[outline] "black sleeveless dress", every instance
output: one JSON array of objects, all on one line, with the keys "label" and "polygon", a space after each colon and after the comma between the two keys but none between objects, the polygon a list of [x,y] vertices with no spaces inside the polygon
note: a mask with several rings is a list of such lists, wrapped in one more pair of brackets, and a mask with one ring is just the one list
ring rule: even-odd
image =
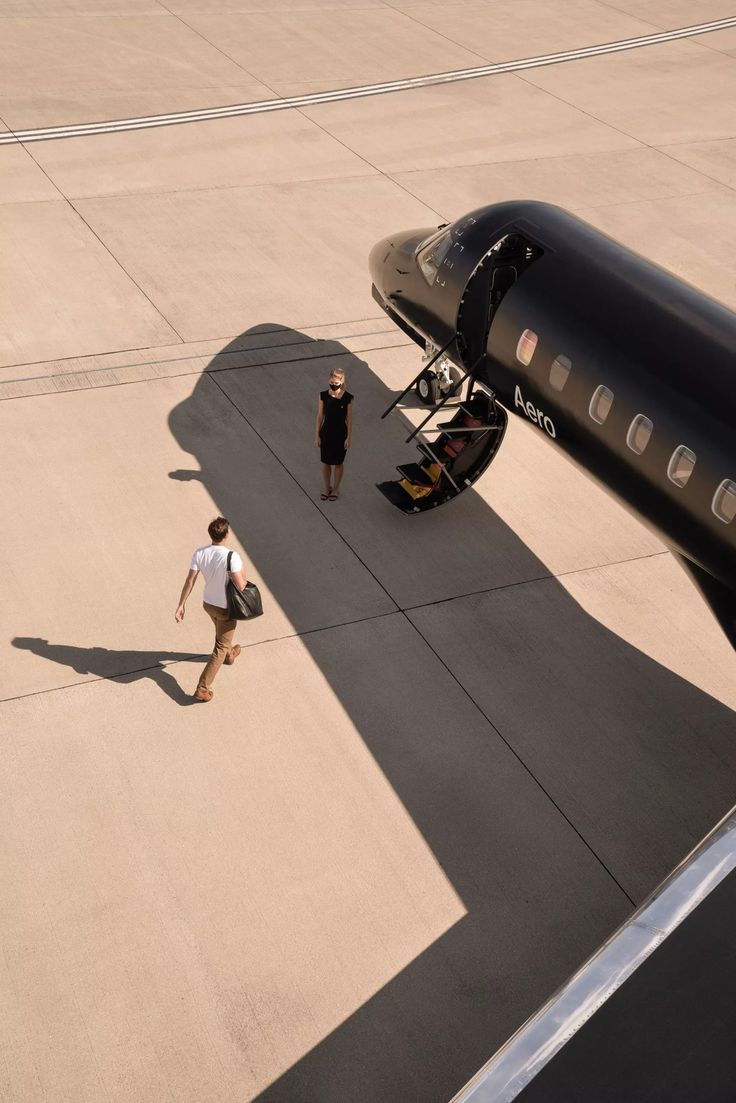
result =
[{"label": "black sleeveless dress", "polygon": [[345,441],[347,437],[347,417],[348,407],[354,396],[346,390],[340,398],[331,397],[330,391],[326,390],[320,393],[324,411],[324,418],[320,431],[320,437],[321,463],[332,466],[344,464],[346,452],[345,447]]}]

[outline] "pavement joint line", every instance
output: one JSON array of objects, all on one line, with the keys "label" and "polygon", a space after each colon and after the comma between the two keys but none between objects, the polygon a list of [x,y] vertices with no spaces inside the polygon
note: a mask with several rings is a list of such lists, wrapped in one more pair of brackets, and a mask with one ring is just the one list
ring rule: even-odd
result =
[{"label": "pavement joint line", "polygon": [[[155,313],[170,329],[180,343],[185,344],[184,339],[172,323],[144,289],[115,254],[107,243],[88,221],[72,199],[66,197],[67,204],[87,229],[107,253],[115,264],[125,275],[132,285],[136,287],[141,295],[149,304]],[[40,162],[36,162],[41,169]]]},{"label": "pavement joint line", "polygon": [[[587,203],[571,208],[576,211],[604,211],[611,208],[624,208],[643,203],[660,203],[672,200],[684,200],[702,196],[713,197],[719,194],[715,189],[706,187],[697,191],[636,198],[622,201],[608,202],[600,204]],[[717,184],[723,189],[733,190],[730,185],[718,181],[713,178],[701,173],[705,180]],[[691,168],[674,158],[668,156],[668,159],[686,168]],[[697,168],[691,171],[700,172]]]},{"label": "pavement joint line", "polygon": [[[193,375],[213,376],[222,372],[233,372],[300,362],[298,358],[281,360],[265,361],[261,363],[232,366],[225,365],[215,368],[208,367],[198,371],[184,371],[162,375],[154,375],[144,378],[122,379],[94,384],[73,386],[50,390],[38,390],[23,394],[2,396],[2,389],[16,381],[0,381],[0,402],[10,402],[39,397],[55,397],[92,389],[107,389],[120,386],[129,386],[150,383],[163,379],[187,378]],[[30,379],[64,379],[98,373],[122,372],[127,366],[108,367],[86,371],[61,373],[57,375],[32,377]],[[394,344],[373,346],[357,350],[361,354],[409,347],[410,343],[404,341]],[[353,354],[347,349],[342,352],[324,353],[317,357],[307,357],[301,359],[305,362],[314,359],[331,359]],[[196,354],[182,359],[197,359]]]},{"label": "pavement joint line", "polygon": [[[124,679],[136,674],[144,674],[150,671],[164,670],[182,663],[197,661],[205,662],[211,656],[200,653],[195,653],[172,660],[164,661],[147,666],[86,678],[59,686],[53,686],[6,698],[0,698],[0,706],[13,702],[50,694],[77,687]],[[402,611],[397,608],[342,622],[320,626],[254,641],[241,643],[241,650],[245,651],[265,645],[271,644],[361,624],[388,617],[399,615]]]},{"label": "pavement joint line", "polygon": [[505,73],[511,73],[666,43],[736,26],[736,16],[709,22],[562,52],[403,79],[299,96],[272,99],[199,110],[43,128],[21,130],[0,134],[0,145],[35,142],[148,129],[157,127],[319,105],[420,88],[452,83]]},{"label": "pavement joint line", "polygon": [[[516,582],[437,599],[424,604],[404,607],[398,606],[394,609],[348,620],[315,627],[241,644],[243,650],[291,639],[299,639],[304,637],[403,614],[416,629],[407,614],[462,599],[505,590],[552,579],[558,579],[585,572],[623,565],[655,557],[670,555],[664,551],[579,569],[557,575],[551,574],[536,576]],[[8,698],[0,698],[0,705],[41,695],[104,681],[112,681],[151,670],[164,669],[185,662],[204,660],[207,656],[196,653],[176,659],[126,671],[121,671],[35,691]]]},{"label": "pavement joint line", "polygon": [[[675,164],[689,169],[698,173],[705,179],[717,184],[732,191],[736,191],[736,185],[731,184],[724,180],[720,180],[716,177],[705,171],[700,167],[696,167],[681,160],[667,150],[672,147],[666,145],[648,147],[654,149],[660,152]],[[677,143],[672,146],[678,145],[690,145],[696,143]],[[716,193],[708,192],[703,192],[702,195],[711,195]],[[671,196],[670,198],[687,198],[683,196]],[[716,139],[713,141],[730,140],[728,139]]]},{"label": "pavement joint line", "polygon": [[625,565],[646,560],[670,555],[669,550],[665,549],[659,552],[655,552],[620,560],[607,562],[558,573],[550,572],[518,581],[490,587],[444,598],[440,598],[431,602],[403,608],[402,611],[407,613],[417,611],[437,605],[466,598],[504,591],[535,583],[568,578],[576,575]]},{"label": "pavement joint line", "polygon": [[[229,351],[222,350],[212,353],[200,353],[192,352],[187,355],[166,358],[158,360],[151,359],[139,361],[128,364],[119,364],[89,368],[78,368],[66,371],[5,379],[0,374],[0,387],[6,384],[32,381],[42,379],[51,379],[70,378],[76,375],[90,375],[98,372],[128,370],[134,368],[158,366],[182,362],[193,359],[204,359],[225,356],[249,355],[271,349],[310,347],[310,343],[317,344],[383,335],[394,335],[395,327],[355,335],[348,334],[322,338],[310,338],[306,341],[286,342],[282,344],[262,345]],[[225,370],[219,368],[207,370]],[[101,355],[118,355],[114,353]],[[247,366],[262,366],[256,364]]]},{"label": "pavement joint line", "polygon": [[[317,329],[377,322],[384,320],[385,315],[378,315],[366,318],[341,320],[340,322],[292,326],[273,326],[273,328],[264,328],[258,336],[262,336],[297,330],[302,331],[308,336],[308,331]],[[24,367],[41,366],[48,363],[61,363],[81,358],[76,355],[60,357],[51,360],[25,361],[17,362],[0,366],[0,372],[13,367]],[[133,352],[151,352],[163,347],[171,347],[164,345],[126,348],[108,352],[92,353],[84,355],[81,359],[97,356],[108,356],[123,355]],[[239,338],[240,334],[232,334],[224,337],[190,339],[184,342],[184,346],[208,342],[224,342],[228,344]],[[376,332],[391,332],[393,326]],[[58,200],[50,200],[47,202],[58,202]],[[323,338],[314,338],[315,341]]]},{"label": "pavement joint line", "polygon": [[404,611],[405,618],[458,687],[463,695],[468,699],[488,725],[493,730],[541,792],[575,834],[632,906],[636,907],[636,902],[629,894],[618,879],[555,799],[508,739],[506,739],[499,727],[492,721],[490,717],[419,628]]},{"label": "pavement joint line", "polygon": [[[367,180],[382,172],[376,167],[372,172],[347,172],[324,176],[301,176],[297,179],[289,180],[263,180],[246,183],[222,184],[205,183],[200,185],[163,187],[153,190],[127,191],[119,192],[107,191],[79,194],[73,196],[74,201],[103,200],[128,200],[133,197],[146,199],[157,197],[199,194],[205,192],[220,193],[226,191],[246,191],[251,189],[277,187],[286,184],[316,184],[346,181]],[[27,200],[14,200],[14,204],[53,202],[59,200],[47,199],[31,199]],[[300,112],[306,120],[320,129],[325,130],[306,115]],[[344,144],[328,131],[324,131],[335,141]],[[362,158],[371,168],[371,163]],[[60,193],[63,198],[67,198],[64,193]]]}]

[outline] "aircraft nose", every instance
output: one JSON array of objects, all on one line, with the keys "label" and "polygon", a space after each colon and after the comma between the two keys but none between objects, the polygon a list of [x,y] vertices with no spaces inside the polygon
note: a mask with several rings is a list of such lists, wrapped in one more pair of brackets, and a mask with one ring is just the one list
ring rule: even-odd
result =
[{"label": "aircraft nose", "polygon": [[404,231],[381,240],[372,249],[369,255],[369,268],[373,284],[384,299],[390,297],[402,283],[404,277],[413,275],[416,267],[415,254],[417,245],[433,231],[429,229]]}]

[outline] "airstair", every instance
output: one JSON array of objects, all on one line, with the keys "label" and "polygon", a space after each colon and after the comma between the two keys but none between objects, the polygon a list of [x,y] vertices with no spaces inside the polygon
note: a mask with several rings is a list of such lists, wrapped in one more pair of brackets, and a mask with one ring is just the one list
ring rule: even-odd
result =
[{"label": "airstair", "polygon": [[[472,377],[472,370],[460,376],[439,402],[409,435],[405,443],[415,441],[419,454],[419,461],[396,466],[400,478],[377,484],[378,489],[397,508],[408,514],[423,512],[449,502],[477,481],[492,461],[504,436],[507,422],[507,412],[496,403],[492,394],[479,386]],[[418,381],[447,351],[449,345],[437,352],[419,374],[394,400],[381,417],[386,418],[416,385]],[[448,402],[460,393],[467,383],[466,396],[446,410]],[[443,412],[452,414],[448,421],[435,422]]]}]

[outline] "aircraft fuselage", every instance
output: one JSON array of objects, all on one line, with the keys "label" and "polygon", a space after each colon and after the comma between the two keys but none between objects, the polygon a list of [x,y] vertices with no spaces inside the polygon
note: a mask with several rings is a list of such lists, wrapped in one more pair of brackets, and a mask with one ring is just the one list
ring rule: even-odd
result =
[{"label": "aircraft fuselage", "polygon": [[658,533],[685,562],[727,631],[732,635],[736,578],[736,364],[736,315],[692,287],[559,208],[540,202],[501,203],[478,210],[439,231],[412,231],[378,244],[370,255],[375,297],[397,323],[424,347],[448,347],[448,355],[488,389],[510,411],[526,420]]}]

